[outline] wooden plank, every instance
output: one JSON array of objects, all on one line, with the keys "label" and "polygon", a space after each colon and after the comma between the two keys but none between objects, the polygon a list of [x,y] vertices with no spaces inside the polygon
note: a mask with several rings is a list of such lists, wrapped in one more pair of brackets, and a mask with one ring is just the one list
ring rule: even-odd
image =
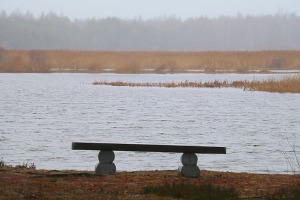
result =
[{"label": "wooden plank", "polygon": [[134,151],[155,152],[166,152],[185,153],[189,153],[210,154],[226,154],[226,147],[222,147],[200,146],[189,146],[167,145],[161,145],[139,144],[129,144],[107,143],[89,143],[77,142],[73,142],[72,145],[72,149],[75,150],[98,150],[111,151],[109,150],[118,151]]}]

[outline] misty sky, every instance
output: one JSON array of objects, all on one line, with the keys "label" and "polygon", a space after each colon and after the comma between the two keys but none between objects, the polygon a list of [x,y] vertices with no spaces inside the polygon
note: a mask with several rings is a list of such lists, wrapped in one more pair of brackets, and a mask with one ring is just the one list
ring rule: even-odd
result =
[{"label": "misty sky", "polygon": [[165,17],[174,16],[182,19],[186,19],[190,17],[197,17],[201,16],[216,17],[223,15],[230,16],[234,16],[238,14],[247,15],[261,15],[281,13],[281,14],[290,13],[294,13],[300,16],[300,0],[0,0],[0,10],[4,10],[8,14],[17,11],[24,13],[28,11],[38,17],[42,13],[47,13],[50,11],[67,16],[72,19],[79,18],[83,19],[90,18],[94,18],[117,17],[125,19],[129,19],[141,17],[143,19],[150,19],[160,17]]}]

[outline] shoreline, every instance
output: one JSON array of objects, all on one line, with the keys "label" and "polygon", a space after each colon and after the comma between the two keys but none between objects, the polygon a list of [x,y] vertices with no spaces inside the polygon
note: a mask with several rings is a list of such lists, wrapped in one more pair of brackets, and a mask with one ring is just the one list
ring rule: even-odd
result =
[{"label": "shoreline", "polygon": [[166,185],[179,184],[189,184],[199,186],[208,183],[221,188],[234,188],[239,195],[239,198],[249,199],[254,198],[260,199],[275,194],[283,189],[299,188],[300,184],[300,175],[280,174],[260,174],[241,172],[225,172],[201,170],[201,174],[199,178],[186,178],[179,175],[177,170],[141,171],[125,172],[127,171],[118,172],[114,175],[97,175],[93,172],[89,171],[67,170],[40,170],[16,167],[0,167],[0,195],[6,199],[38,198],[49,199],[65,198],[70,199],[75,198],[94,199],[166,199],[152,194],[145,194],[144,191],[146,187],[158,187]]}]

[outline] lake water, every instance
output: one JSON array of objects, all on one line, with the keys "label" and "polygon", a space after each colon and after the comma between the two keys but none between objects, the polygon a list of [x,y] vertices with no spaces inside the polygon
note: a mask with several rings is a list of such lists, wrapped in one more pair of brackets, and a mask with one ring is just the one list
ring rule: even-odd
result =
[{"label": "lake water", "polygon": [[[198,155],[198,166],[202,169],[210,170],[264,173],[286,173],[292,171],[284,151],[295,161],[294,150],[299,156],[300,150],[300,94],[283,94],[242,90],[233,88],[170,88],[120,87],[91,85],[95,81],[163,82],[229,80],[258,80],[284,76],[280,74],[273,75],[251,74],[244,75],[238,74],[167,74],[161,75],[151,74],[131,75],[109,74],[0,74],[0,158],[8,164],[15,165],[33,161],[38,169],[60,169],[93,170],[97,162],[97,151],[75,151],[70,149],[72,141],[83,142],[104,142],[191,145],[216,146],[227,146],[227,155]],[[180,154],[162,153],[115,152],[116,156],[115,162],[118,171],[177,169],[180,164]]]}]

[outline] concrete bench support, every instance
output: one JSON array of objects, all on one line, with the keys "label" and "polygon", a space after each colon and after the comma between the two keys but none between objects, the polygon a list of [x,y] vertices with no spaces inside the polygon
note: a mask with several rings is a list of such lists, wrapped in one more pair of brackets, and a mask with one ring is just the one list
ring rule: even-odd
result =
[{"label": "concrete bench support", "polygon": [[183,153],[181,157],[181,162],[183,166],[179,169],[182,176],[195,178],[200,176],[200,170],[197,165],[198,159],[197,155],[194,153],[205,154],[226,154],[226,147],[217,147],[195,146],[189,146],[167,145],[160,145],[138,144],[125,144],[103,143],[90,143],[72,142],[72,150],[100,150],[98,157],[99,162],[97,165],[95,170],[98,175],[116,174],[116,167],[114,163],[115,155],[113,151],[133,151],[156,152],[164,152]]},{"label": "concrete bench support", "polygon": [[98,155],[98,158],[99,162],[95,169],[96,173],[97,174],[102,175],[111,174],[115,174],[116,172],[116,167],[114,163],[113,162],[115,158],[115,155],[113,151],[100,151]]},{"label": "concrete bench support", "polygon": [[192,153],[183,153],[183,155],[181,157],[181,161],[183,165],[179,170],[181,175],[187,177],[193,177],[195,178],[200,176],[200,170],[197,165],[198,158],[196,154]]}]

